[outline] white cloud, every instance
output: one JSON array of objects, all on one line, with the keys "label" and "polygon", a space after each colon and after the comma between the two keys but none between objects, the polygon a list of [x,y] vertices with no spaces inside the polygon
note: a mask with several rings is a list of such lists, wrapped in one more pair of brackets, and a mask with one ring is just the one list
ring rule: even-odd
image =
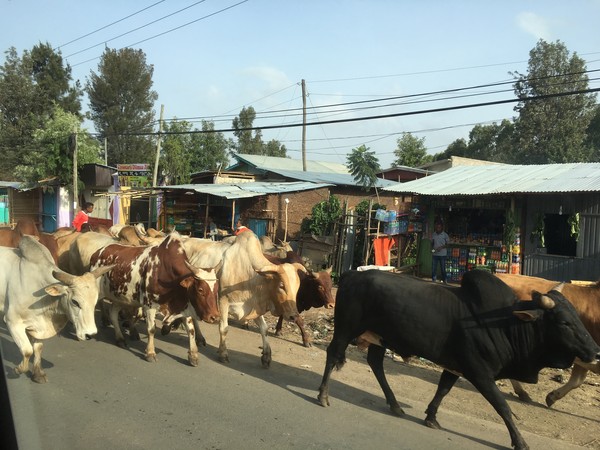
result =
[{"label": "white cloud", "polygon": [[261,66],[249,67],[243,70],[242,73],[259,79],[265,82],[268,90],[274,91],[289,86],[291,82],[284,72],[271,67]]},{"label": "white cloud", "polygon": [[530,34],[536,38],[536,40],[543,39],[547,41],[552,40],[549,24],[544,18],[534,13],[528,12],[523,12],[518,14],[516,20],[519,27],[525,32]]}]

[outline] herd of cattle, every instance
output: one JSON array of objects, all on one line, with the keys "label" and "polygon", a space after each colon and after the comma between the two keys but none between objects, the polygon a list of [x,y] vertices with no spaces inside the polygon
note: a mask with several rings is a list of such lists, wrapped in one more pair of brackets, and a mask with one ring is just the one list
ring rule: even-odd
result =
[{"label": "herd of cattle", "polygon": [[324,406],[329,406],[328,384],[333,369],[343,367],[347,346],[352,342],[368,346],[367,360],[394,415],[404,414],[386,379],[382,364],[386,348],[403,357],[420,356],[440,365],[443,370],[435,396],[427,408],[425,425],[438,429],[437,409],[460,375],[469,380],[503,418],[515,449],[528,449],[513,420],[509,406],[494,381],[509,378],[521,399],[530,400],[519,382],[534,383],[543,367],[568,368],[575,362],[569,382],[546,397],[549,406],[582,383],[589,369],[600,374],[600,285],[580,286],[521,276],[501,276],[478,270],[466,273],[460,286],[445,286],[409,276],[372,270],[364,272],[348,271],[340,277],[337,296],[333,299],[331,270],[310,271],[290,248],[283,249],[249,231],[218,241],[182,236],[176,232],[166,234],[139,226],[125,226],[82,232],[62,228],[51,234],[39,232],[32,221],[20,221],[14,229],[0,229],[0,311],[24,359],[15,368],[16,373],[26,373],[33,354],[32,380],[42,383],[48,381],[41,364],[42,341],[58,334],[70,321],[79,340],[87,340],[97,333],[95,313],[99,307],[103,324],[112,324],[118,346],[126,346],[123,327],[128,327],[130,338],[137,338],[136,323],[143,317],[147,328],[146,360],[156,361],[155,338],[157,313],[162,318],[162,334],[168,333],[175,324],[182,322],[189,338],[188,361],[193,367],[198,365],[198,345],[206,345],[199,323],[219,323],[219,361],[229,361],[226,338],[229,318],[245,323],[254,319],[262,337],[262,366],[270,367],[271,351],[267,336],[266,312],[280,318],[275,332],[280,333],[282,320],[294,321],[300,328],[304,346],[311,346],[309,335],[305,332],[300,313],[312,307],[334,308],[334,331],[317,400]]}]

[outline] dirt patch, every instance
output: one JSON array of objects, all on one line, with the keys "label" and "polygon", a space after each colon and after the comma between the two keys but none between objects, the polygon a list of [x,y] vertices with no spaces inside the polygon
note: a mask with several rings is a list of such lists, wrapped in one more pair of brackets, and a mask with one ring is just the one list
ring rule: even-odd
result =
[{"label": "dirt patch", "polygon": [[[585,383],[549,408],[545,404],[546,395],[566,382],[570,375],[570,370],[545,369],[540,373],[538,385],[523,384],[534,403],[530,404],[522,403],[514,393],[509,380],[499,380],[496,385],[504,393],[515,416],[519,429],[592,449],[600,450],[600,376],[589,373]],[[433,363],[415,357],[406,362],[388,352],[385,363],[386,376],[401,405],[410,404],[410,400],[429,402],[434,395],[441,369]],[[454,411],[479,419],[500,423],[501,419],[485,399],[473,387],[469,382],[461,378],[441,405],[438,417],[443,426],[443,410]],[[307,330],[313,337],[312,360],[308,361],[316,372],[324,369],[325,350],[333,335],[333,310],[313,309],[302,313]],[[333,376],[357,387],[369,389],[380,396],[384,405],[385,399],[366,361],[366,352],[351,345],[347,351],[348,362],[342,371],[333,374]],[[273,357],[278,360],[306,358],[297,325],[284,322],[281,339],[298,344],[289,346],[289,353],[285,355],[278,354]],[[275,331],[276,318],[266,315],[271,332]],[[419,416],[418,411],[411,413]]]}]

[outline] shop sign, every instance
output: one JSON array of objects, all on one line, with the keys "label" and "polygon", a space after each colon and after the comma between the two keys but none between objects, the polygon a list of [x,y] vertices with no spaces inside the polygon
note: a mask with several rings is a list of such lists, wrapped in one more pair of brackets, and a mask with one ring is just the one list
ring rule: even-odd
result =
[{"label": "shop sign", "polygon": [[152,187],[152,172],[150,168],[150,164],[117,164],[118,177],[120,186],[124,187],[141,188],[145,188]]}]

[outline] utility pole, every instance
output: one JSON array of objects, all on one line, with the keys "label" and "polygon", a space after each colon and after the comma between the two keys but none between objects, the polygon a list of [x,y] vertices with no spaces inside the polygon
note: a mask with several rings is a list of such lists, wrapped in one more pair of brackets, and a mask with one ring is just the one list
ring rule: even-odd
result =
[{"label": "utility pole", "polygon": [[161,134],[163,130],[163,121],[164,109],[164,105],[165,104],[161,105],[161,109],[159,123],[159,133],[157,139],[157,145],[155,161],[154,169],[153,174],[153,187],[157,185],[158,170],[160,153],[161,147]]},{"label": "utility pole", "polygon": [[[159,133],[157,137],[157,145],[153,175],[153,182],[152,186],[153,190],[157,184],[158,172],[159,161],[161,148],[161,143],[163,127],[164,105],[165,104],[161,104],[161,109],[159,123]],[[148,198],[148,229],[151,225],[152,215],[152,205],[156,203],[154,202],[155,198],[150,195]],[[158,209],[156,206],[157,215],[156,219],[158,224]]]},{"label": "utility pole", "polygon": [[303,116],[302,139],[302,155],[303,171],[307,171],[306,154],[306,94],[305,81],[303,78],[301,81],[302,92],[303,106]]},{"label": "utility pole", "polygon": [[77,133],[77,128],[75,128],[73,136],[73,196],[73,205],[72,218],[74,218],[76,213],[77,208],[78,196],[78,172],[77,168],[78,162]]},{"label": "utility pole", "polygon": [[104,163],[107,167],[108,165],[108,148],[107,139],[105,136],[104,141]]}]

